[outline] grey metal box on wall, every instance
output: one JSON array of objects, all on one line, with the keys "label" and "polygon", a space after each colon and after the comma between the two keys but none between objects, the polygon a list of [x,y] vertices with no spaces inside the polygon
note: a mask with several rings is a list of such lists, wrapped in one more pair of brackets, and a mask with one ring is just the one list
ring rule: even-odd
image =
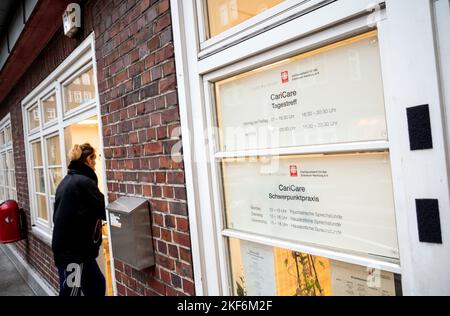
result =
[{"label": "grey metal box on wall", "polygon": [[126,196],[118,199],[107,206],[109,213],[110,228],[113,257],[136,269],[141,270],[153,266],[155,262],[152,239],[150,211],[150,205],[147,199]]}]

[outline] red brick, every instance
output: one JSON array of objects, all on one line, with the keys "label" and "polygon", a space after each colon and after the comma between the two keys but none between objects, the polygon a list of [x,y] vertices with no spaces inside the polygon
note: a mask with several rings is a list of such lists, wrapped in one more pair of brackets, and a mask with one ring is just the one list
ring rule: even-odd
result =
[{"label": "red brick", "polygon": [[162,153],[163,149],[162,144],[159,142],[155,142],[157,143],[149,143],[144,145],[144,154],[147,155],[157,154]]},{"label": "red brick", "polygon": [[176,221],[174,216],[169,215],[165,215],[164,217],[164,221],[165,227],[170,228],[176,228]]},{"label": "red brick", "polygon": [[160,266],[165,268],[163,269],[160,269],[160,272],[163,272],[163,270],[166,269],[170,271],[174,271],[175,269],[175,260],[166,256],[158,254],[155,255],[155,260],[156,264]]},{"label": "red brick", "polygon": [[170,76],[169,78],[163,79],[159,82],[159,90],[161,94],[162,94],[168,91],[173,90],[176,88],[176,80],[175,76]]},{"label": "red brick", "polygon": [[161,214],[153,212],[153,224],[160,226],[163,226],[164,224],[164,216]]},{"label": "red brick", "polygon": [[191,263],[191,251],[188,249],[187,249],[180,247],[179,250],[180,255],[180,259],[186,262]]},{"label": "red brick", "polygon": [[167,12],[165,11],[169,10],[169,0],[164,0],[159,2],[159,12],[162,13]]},{"label": "red brick", "polygon": [[161,279],[164,283],[169,284],[171,283],[170,274],[167,270],[163,269],[160,269]]},{"label": "red brick", "polygon": [[184,247],[189,247],[191,246],[189,234],[180,233],[175,231],[173,233],[173,241],[178,244]]},{"label": "red brick", "polygon": [[165,295],[165,290],[166,286],[161,282],[153,278],[148,282],[149,289],[150,288],[154,291],[161,295]]},{"label": "red brick", "polygon": [[172,232],[170,230],[164,229],[162,227],[161,232],[161,237],[164,241],[171,242],[172,242]]},{"label": "red brick", "polygon": [[170,184],[184,184],[185,180],[184,172],[168,172],[167,175],[167,183]]},{"label": "red brick", "polygon": [[178,247],[176,245],[170,244],[168,246],[168,250],[169,254],[172,258],[179,259],[179,254]]},{"label": "red brick", "polygon": [[173,60],[168,62],[163,65],[163,76],[165,77],[167,76],[175,73],[175,64]]},{"label": "red brick", "polygon": [[138,134],[137,132],[133,132],[129,134],[129,142],[132,144],[137,144],[139,142],[138,138]]},{"label": "red brick", "polygon": [[170,187],[167,186],[163,187],[163,196],[164,198],[168,198],[170,199],[174,197],[174,192],[173,187]]},{"label": "red brick", "polygon": [[183,289],[186,294],[193,296],[195,295],[195,287],[194,283],[188,280],[184,279],[183,280]]},{"label": "red brick", "polygon": [[187,219],[185,218],[178,217],[176,220],[176,227],[178,231],[183,232],[188,232],[189,230],[189,223]]}]

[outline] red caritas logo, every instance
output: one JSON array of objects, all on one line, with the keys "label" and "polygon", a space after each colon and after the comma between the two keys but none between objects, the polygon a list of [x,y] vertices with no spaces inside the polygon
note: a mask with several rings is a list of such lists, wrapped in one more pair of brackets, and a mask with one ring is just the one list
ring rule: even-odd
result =
[{"label": "red caritas logo", "polygon": [[295,165],[290,165],[290,176],[293,177],[298,177],[298,175],[297,166]]},{"label": "red caritas logo", "polygon": [[287,71],[283,71],[281,74],[281,79],[283,84],[286,83],[290,82],[289,81],[289,72]]}]

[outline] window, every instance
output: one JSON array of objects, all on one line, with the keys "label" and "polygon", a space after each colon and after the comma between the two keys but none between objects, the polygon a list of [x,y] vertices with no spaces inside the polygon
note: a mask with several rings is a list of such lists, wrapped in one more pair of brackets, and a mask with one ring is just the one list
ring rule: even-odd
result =
[{"label": "window", "polygon": [[63,177],[62,170],[61,145],[59,139],[59,135],[55,135],[50,137],[46,139],[47,145],[46,149],[47,153],[48,170],[50,198],[53,205],[54,201],[54,197],[56,193],[56,189],[58,185],[61,181]]},{"label": "window", "polygon": [[314,256],[309,254],[230,238],[229,242],[234,296],[241,296],[396,296],[401,294],[399,290],[400,276],[396,274],[334,260],[323,257]]},{"label": "window", "polygon": [[284,1],[285,0],[263,0],[259,1],[237,0],[206,0],[206,5],[208,14],[209,34],[211,38],[251,18]]},{"label": "window", "polygon": [[[98,112],[92,50],[86,49],[86,45],[89,49],[93,43],[87,41],[78,48],[82,51],[74,51],[70,57],[34,91],[23,101],[24,113],[26,118],[25,131],[28,174],[33,228],[45,240],[50,241],[53,225],[53,210],[57,188],[67,171],[67,154],[73,144],[89,142],[98,150]],[[80,125],[84,127],[85,121],[89,121],[89,133],[78,133],[76,139],[66,132]],[[97,170],[102,172],[100,162]],[[92,136],[93,131],[96,136]],[[10,137],[5,134],[6,138]]]},{"label": "window", "polygon": [[57,116],[56,98],[55,94],[53,94],[47,98],[43,100],[42,105],[43,103],[43,112],[44,124],[46,124],[56,120]]},{"label": "window", "polygon": [[95,82],[93,79],[93,68],[91,67],[78,75],[67,84],[63,87],[64,95],[64,109],[65,113],[66,113],[75,109],[86,103],[94,101],[95,89]]},{"label": "window", "polygon": [[38,218],[48,222],[49,214],[47,207],[46,192],[44,174],[44,166],[42,154],[42,145],[41,141],[37,141],[31,144],[32,152],[32,156],[33,174],[35,186],[35,196],[37,203],[37,210]]},{"label": "window", "polygon": [[[219,217],[224,219],[222,235],[228,248],[228,262],[234,295],[397,295],[399,276],[391,271],[374,270],[345,260],[341,254],[355,256],[369,261],[373,259],[390,264],[399,264],[399,256],[393,190],[377,32],[371,31],[310,51],[213,82],[211,86],[215,94],[215,108],[213,121],[218,123],[215,158],[218,163],[217,176],[221,181],[218,187],[223,212]],[[300,251],[307,246],[311,251]],[[368,281],[373,277],[373,287]]]},{"label": "window", "polygon": [[0,123],[0,203],[6,200],[12,199],[17,201],[16,183],[15,172],[14,158],[12,145],[11,128],[11,124],[9,114]]},{"label": "window", "polygon": [[28,119],[29,127],[30,131],[36,130],[40,125],[39,109],[37,105],[33,105],[28,111]]}]

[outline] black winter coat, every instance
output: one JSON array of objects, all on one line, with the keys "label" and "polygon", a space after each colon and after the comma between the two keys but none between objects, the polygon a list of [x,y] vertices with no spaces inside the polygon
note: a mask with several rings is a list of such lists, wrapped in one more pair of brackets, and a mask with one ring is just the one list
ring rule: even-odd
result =
[{"label": "black winter coat", "polygon": [[53,222],[54,220],[54,226],[52,242],[55,264],[58,266],[66,266],[71,263],[82,263],[96,258],[102,241],[101,224],[101,220],[106,220],[104,197],[98,188],[98,180],[96,174],[90,167],[83,163],[78,161],[72,161],[68,168],[69,170],[67,175],[59,185],[56,191]]}]

